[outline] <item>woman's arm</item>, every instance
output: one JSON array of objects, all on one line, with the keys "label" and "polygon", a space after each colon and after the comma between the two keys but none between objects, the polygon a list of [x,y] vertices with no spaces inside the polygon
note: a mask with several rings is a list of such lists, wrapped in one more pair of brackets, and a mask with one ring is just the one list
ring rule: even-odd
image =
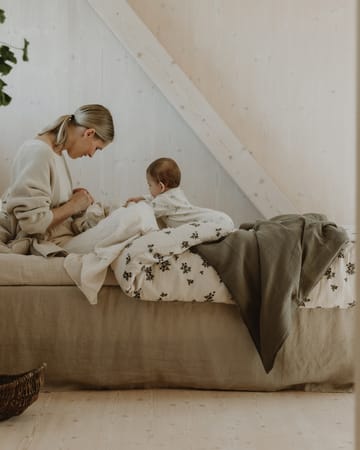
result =
[{"label": "woman's arm", "polygon": [[53,227],[61,223],[67,219],[72,216],[80,213],[84,211],[93,203],[93,199],[86,189],[76,189],[73,194],[69,201],[60,206],[56,208],[51,209],[53,217],[52,221],[48,227],[48,229]]},{"label": "woman's arm", "polygon": [[75,189],[69,199],[60,206],[53,206],[54,200],[56,203],[55,185],[62,182],[58,175],[53,153],[46,145],[32,141],[28,144],[23,146],[15,159],[13,167],[13,182],[9,189],[6,201],[6,207],[9,214],[14,214],[22,231],[30,235],[47,233],[48,229],[57,225],[74,215],[81,213],[93,202],[91,195],[83,188]]}]

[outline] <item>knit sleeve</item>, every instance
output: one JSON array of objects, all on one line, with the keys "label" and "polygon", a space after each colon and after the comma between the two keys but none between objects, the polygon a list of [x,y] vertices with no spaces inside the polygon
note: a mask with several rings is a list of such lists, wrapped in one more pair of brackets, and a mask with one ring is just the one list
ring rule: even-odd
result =
[{"label": "knit sleeve", "polygon": [[7,211],[15,216],[22,231],[29,235],[36,234],[44,234],[47,230],[53,219],[52,206],[52,189],[53,177],[56,176],[53,159],[49,150],[41,146],[25,149],[28,151],[21,151],[14,162],[13,173],[13,182],[8,192],[7,203]]}]

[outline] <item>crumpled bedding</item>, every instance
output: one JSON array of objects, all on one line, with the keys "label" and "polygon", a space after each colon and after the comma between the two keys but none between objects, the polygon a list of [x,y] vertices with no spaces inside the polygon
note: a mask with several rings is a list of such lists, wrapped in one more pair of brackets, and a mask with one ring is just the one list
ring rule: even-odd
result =
[{"label": "crumpled bedding", "polygon": [[[164,296],[168,300],[188,300],[189,294],[187,287],[191,285],[191,292],[195,299],[212,300],[215,295],[229,297],[226,287],[219,289],[219,278],[214,271],[205,284],[195,283],[186,261],[181,260],[181,255],[194,245],[223,238],[233,230],[210,222],[199,222],[182,225],[176,228],[159,229],[152,208],[142,201],[125,208],[120,208],[95,227],[83,233],[64,246],[69,253],[65,258],[64,263],[65,270],[92,304],[96,304],[98,293],[105,280],[107,269],[111,267],[120,286],[127,295],[149,300],[156,300]],[[163,277],[156,276],[155,272],[168,272],[165,284]],[[180,270],[170,271],[172,265],[180,266]],[[184,275],[188,274],[186,279],[178,276],[182,271]],[[200,256],[196,264],[204,264]],[[91,251],[95,239],[97,243]]]},{"label": "crumpled bedding", "polygon": [[[201,301],[230,303],[234,301],[238,304],[267,372],[272,369],[275,357],[291,328],[292,315],[295,307],[312,307],[309,294],[324,274],[331,280],[336,272],[328,266],[348,238],[344,230],[329,222],[324,216],[313,214],[301,216],[296,215],[282,216],[247,226],[240,230],[225,229],[208,222],[186,224],[176,228],[159,230],[152,208],[142,202],[126,208],[120,208],[99,223],[71,240],[65,250],[70,253],[64,259],[64,267],[67,273],[85,295],[91,304],[97,303],[97,296],[104,283],[109,267],[111,267],[117,282],[127,295],[139,299],[156,301]],[[223,253],[224,243],[237,252],[237,259]],[[350,275],[355,271],[348,262],[346,273]],[[190,254],[189,250],[196,247],[200,254]],[[336,291],[340,286],[332,282],[331,289]],[[230,247],[226,244],[235,238],[236,244]],[[355,299],[347,303],[350,307],[355,303]]]},{"label": "crumpled bedding", "polygon": [[258,221],[252,224],[245,224],[229,236],[216,243],[208,243],[197,246],[194,250],[208,261],[217,271],[229,290],[240,311],[263,363],[266,372],[270,372],[273,367],[275,358],[291,329],[293,315],[300,299],[305,299],[321,278],[334,258],[349,239],[345,230],[328,220],[323,214],[289,214],[275,217],[269,220]]},{"label": "crumpled bedding", "polygon": [[231,297],[228,290],[214,269],[201,256],[190,253],[188,249],[199,243],[215,240],[228,234],[230,230],[227,230],[212,223],[198,223],[194,222],[174,228],[169,228],[153,231],[132,241],[114,261],[111,266],[115,276],[120,286],[127,295],[145,300],[190,301],[204,301],[227,302]]},{"label": "crumpled bedding", "polygon": [[[168,288],[176,292],[179,283],[187,290],[186,295],[182,302],[206,302],[235,304],[228,290],[213,267],[196,254],[188,250],[178,256],[169,258],[171,265],[156,264],[151,271],[153,275],[162,279],[164,289],[152,297],[151,301],[173,301],[173,294],[166,295]],[[319,281],[306,298],[299,300],[298,305],[299,309],[347,309],[354,308],[356,303],[356,273],[355,242],[350,242],[342,249]],[[71,286],[75,284],[64,269],[64,257],[52,257],[46,258],[34,255],[0,254],[0,268],[1,272],[0,285],[13,287],[20,286]],[[111,286],[120,288],[111,268],[107,273],[103,286]],[[170,272],[174,272],[173,276],[174,284],[167,283]],[[199,283],[203,288],[203,295],[199,297]],[[139,297],[135,294],[133,298],[138,301]],[[140,300],[149,300],[141,295]]]}]

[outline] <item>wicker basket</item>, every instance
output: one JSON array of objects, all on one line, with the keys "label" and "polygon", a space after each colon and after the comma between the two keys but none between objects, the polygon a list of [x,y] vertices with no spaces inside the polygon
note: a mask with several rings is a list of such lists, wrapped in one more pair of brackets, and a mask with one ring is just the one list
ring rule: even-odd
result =
[{"label": "wicker basket", "polygon": [[19,415],[37,399],[39,394],[40,388],[44,381],[44,371],[47,363],[43,363],[40,367],[24,373],[11,375],[0,375],[0,420],[5,420],[13,416]]}]

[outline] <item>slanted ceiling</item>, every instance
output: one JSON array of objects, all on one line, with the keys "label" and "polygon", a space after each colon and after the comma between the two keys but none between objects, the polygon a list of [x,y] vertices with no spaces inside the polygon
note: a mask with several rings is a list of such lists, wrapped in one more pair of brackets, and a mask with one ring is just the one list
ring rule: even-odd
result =
[{"label": "slanted ceiling", "polygon": [[263,216],[267,218],[279,214],[296,212],[294,207],[286,196],[279,189],[272,180],[216,112],[188,77],[180,68],[130,6],[126,0],[87,0],[91,6],[119,40],[121,44],[133,57],[183,119],[203,143]]}]

